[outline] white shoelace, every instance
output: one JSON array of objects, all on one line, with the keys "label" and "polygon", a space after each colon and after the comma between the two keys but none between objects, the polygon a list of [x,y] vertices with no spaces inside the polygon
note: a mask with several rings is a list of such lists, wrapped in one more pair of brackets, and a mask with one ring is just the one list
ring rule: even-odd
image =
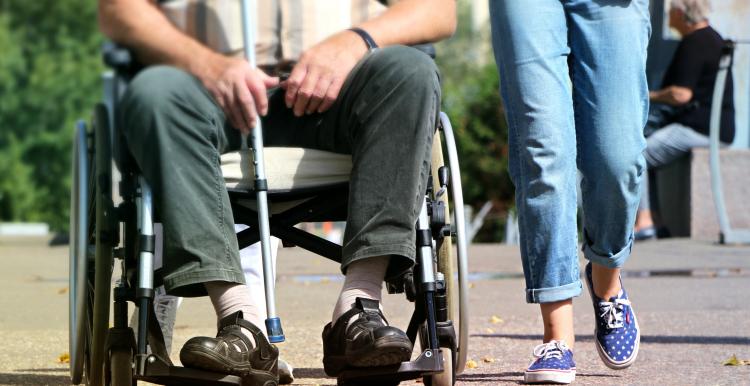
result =
[{"label": "white shoelace", "polygon": [[568,346],[562,341],[554,341],[554,340],[547,343],[543,343],[534,347],[533,355],[536,359],[540,359],[563,358],[563,352],[569,350]]},{"label": "white shoelace", "polygon": [[604,301],[599,302],[600,317],[606,319],[607,327],[611,329],[622,328],[624,325],[624,305],[630,306],[630,301],[626,299],[618,299],[620,298],[614,300],[614,302]]}]

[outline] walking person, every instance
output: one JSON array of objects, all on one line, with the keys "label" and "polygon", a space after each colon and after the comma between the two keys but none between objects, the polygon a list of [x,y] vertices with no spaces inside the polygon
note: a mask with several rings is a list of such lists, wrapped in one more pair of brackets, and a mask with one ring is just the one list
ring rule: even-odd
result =
[{"label": "walking person", "polygon": [[588,261],[583,275],[593,300],[595,345],[604,364],[613,369],[627,369],[635,360],[639,349],[640,332],[631,302],[620,278],[620,269],[631,253],[634,221],[640,197],[640,184],[645,171],[643,127],[646,121],[649,102],[645,68],[650,26],[647,0],[614,0],[603,2],[585,0],[505,0],[490,2],[494,51],[501,78],[501,91],[509,123],[510,174],[515,186],[519,220],[521,253],[526,285],[526,302],[539,304],[544,326],[543,342],[534,348],[532,362],[525,371],[526,383],[571,383],[575,378],[573,315],[572,299],[582,292],[578,260],[577,205],[576,180],[580,170],[583,208],[583,255]]}]

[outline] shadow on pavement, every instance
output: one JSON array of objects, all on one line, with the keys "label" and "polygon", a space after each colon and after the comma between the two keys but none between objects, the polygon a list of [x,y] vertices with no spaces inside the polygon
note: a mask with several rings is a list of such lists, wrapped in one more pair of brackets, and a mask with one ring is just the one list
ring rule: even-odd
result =
[{"label": "shadow on pavement", "polygon": [[502,381],[507,382],[514,382],[520,384],[524,384],[519,380],[523,378],[523,372],[503,372],[499,373],[470,374],[457,375],[456,379],[468,383],[475,382],[498,382]]},{"label": "shadow on pavement", "polygon": [[[457,376],[457,380],[468,383],[475,382],[513,382],[519,384],[525,384],[520,380],[524,377],[524,372],[502,372],[500,373],[468,374],[464,374]],[[619,375],[601,374],[579,373],[578,372],[575,377],[592,378],[619,378]]]},{"label": "shadow on pavement", "polygon": [[64,368],[48,368],[26,369],[20,369],[14,370],[14,372],[21,373],[54,373],[56,372],[68,374],[70,370],[66,367]]},{"label": "shadow on pavement", "polygon": [[293,373],[295,378],[313,378],[317,379],[328,378],[332,378],[325,374],[324,370],[321,368],[294,368]]},{"label": "shadow on pavement", "polygon": [[[661,336],[645,335],[641,337],[641,343],[670,344],[712,344],[735,345],[750,345],[750,338],[746,337],[730,336]],[[527,334],[471,334],[470,337],[485,338],[500,338],[526,340],[543,340],[543,335]],[[593,341],[593,335],[576,335],[576,341]]]},{"label": "shadow on pavement", "polygon": [[[0,373],[0,384],[5,385],[31,385],[35,386],[42,385],[57,386],[70,385],[70,377],[66,375],[38,374],[7,373]],[[40,369],[43,371],[52,370],[50,369]],[[31,370],[35,372],[39,370]]]}]

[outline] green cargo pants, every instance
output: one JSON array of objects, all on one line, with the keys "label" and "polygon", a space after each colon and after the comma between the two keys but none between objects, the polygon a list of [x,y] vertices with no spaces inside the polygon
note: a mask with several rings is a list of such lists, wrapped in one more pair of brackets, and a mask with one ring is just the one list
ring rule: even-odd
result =
[{"label": "green cargo pants", "polygon": [[[392,255],[389,276],[402,271],[413,263],[415,255],[415,223],[420,209],[429,171],[431,146],[440,104],[439,74],[431,58],[414,49],[406,47],[389,47],[370,52],[351,72],[336,102],[327,112],[297,118],[284,104],[283,92],[271,92],[268,114],[263,120],[265,145],[269,147],[304,147],[352,155],[353,165],[350,182],[347,224],[344,237],[342,271],[353,261],[375,256]],[[220,154],[239,149],[241,144],[241,134],[229,124],[223,112],[198,80],[185,72],[173,67],[155,66],[142,71],[130,84],[118,108],[118,121],[129,149],[142,173],[153,189],[156,210],[164,228],[164,284],[169,293],[180,296],[200,296],[205,294],[204,281],[244,282],[231,210],[220,167]]]}]

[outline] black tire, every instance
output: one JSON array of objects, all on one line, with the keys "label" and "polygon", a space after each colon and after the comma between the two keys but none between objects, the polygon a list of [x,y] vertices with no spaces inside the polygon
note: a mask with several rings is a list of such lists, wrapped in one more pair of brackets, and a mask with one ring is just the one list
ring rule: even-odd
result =
[{"label": "black tire", "polygon": [[94,201],[92,214],[96,217],[93,223],[93,240],[95,248],[92,296],[92,302],[90,322],[90,339],[87,343],[88,360],[86,384],[90,386],[103,386],[105,382],[105,365],[108,358],[106,351],[106,341],[109,325],[111,283],[113,263],[113,248],[116,241],[115,226],[115,217],[112,198],[112,176],[111,172],[112,162],[111,148],[112,144],[107,109],[102,103],[95,107],[93,127],[95,148],[94,157],[93,178],[95,189]]},{"label": "black tire", "polygon": [[110,351],[108,367],[106,374],[108,379],[107,386],[135,386],[136,382],[133,378],[133,352],[129,349],[118,349]]}]

